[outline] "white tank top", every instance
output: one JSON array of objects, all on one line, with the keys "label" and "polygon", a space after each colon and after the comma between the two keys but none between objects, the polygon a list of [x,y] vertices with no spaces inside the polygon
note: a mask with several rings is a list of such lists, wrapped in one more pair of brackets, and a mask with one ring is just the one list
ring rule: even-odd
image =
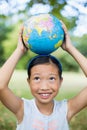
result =
[{"label": "white tank top", "polygon": [[52,114],[48,116],[44,115],[41,113],[40,112],[37,107],[35,103],[35,100],[33,99],[31,100],[23,99],[24,101],[24,114],[23,121],[19,124],[17,124],[17,126],[16,130],[69,130],[69,128],[67,118],[67,102],[66,100],[60,101],[55,101],[54,99],[54,107],[53,112]]}]

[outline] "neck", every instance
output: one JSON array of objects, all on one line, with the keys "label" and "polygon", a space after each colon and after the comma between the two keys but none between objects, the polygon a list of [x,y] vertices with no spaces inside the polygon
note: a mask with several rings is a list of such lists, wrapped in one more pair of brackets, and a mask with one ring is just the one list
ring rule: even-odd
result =
[{"label": "neck", "polygon": [[45,115],[49,115],[52,114],[54,106],[54,101],[53,100],[49,103],[42,103],[35,101],[36,103],[36,105],[38,109],[41,113]]}]

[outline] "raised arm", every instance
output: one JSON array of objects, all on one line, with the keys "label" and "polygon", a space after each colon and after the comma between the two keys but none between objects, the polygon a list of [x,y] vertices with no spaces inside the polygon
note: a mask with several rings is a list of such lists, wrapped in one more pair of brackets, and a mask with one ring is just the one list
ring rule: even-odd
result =
[{"label": "raised arm", "polygon": [[76,96],[68,101],[68,113],[67,117],[69,121],[70,121],[72,117],[86,107],[87,107],[87,87],[85,88]]},{"label": "raised arm", "polygon": [[65,33],[65,40],[63,44],[62,43],[62,48],[68,52],[77,62],[79,64],[85,75],[86,77],[87,75],[87,58],[83,55],[72,45],[69,34],[68,33],[66,26],[65,27],[64,23],[61,24],[63,24],[63,28]]},{"label": "raised arm", "polygon": [[14,70],[17,63],[22,56],[26,51],[25,47],[23,46],[21,38],[23,37],[21,36],[22,34],[23,29],[21,29],[19,38],[19,42],[17,47],[10,57],[8,59],[1,68],[0,71],[0,99],[3,104],[10,110],[18,117],[19,117],[19,114],[18,114],[20,110],[22,107],[21,108],[22,104],[22,100],[14,95],[12,91],[8,88],[8,85]]}]

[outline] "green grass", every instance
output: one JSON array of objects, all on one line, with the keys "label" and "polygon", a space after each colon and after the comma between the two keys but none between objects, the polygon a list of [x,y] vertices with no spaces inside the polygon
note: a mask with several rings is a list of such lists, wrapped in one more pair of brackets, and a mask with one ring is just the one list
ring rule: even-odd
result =
[{"label": "green grass", "polygon": [[[87,83],[86,80],[84,77],[84,76],[71,73],[67,74],[64,74],[64,78],[65,78],[64,82],[57,97],[55,98],[58,100],[64,99],[64,98],[68,99],[72,97],[78,93],[82,88],[82,84],[84,83],[84,87]],[[9,85],[12,90],[13,92],[14,90],[14,93],[20,97],[23,97],[31,99],[32,97],[32,96],[30,92],[29,87],[27,83],[27,76],[25,72],[26,71],[16,71],[13,76]],[[16,128],[16,119],[14,115],[0,103],[0,130],[15,130]],[[74,117],[72,119],[70,123],[70,130],[87,130],[87,108],[83,110]],[[71,83],[71,87],[70,85]],[[78,86],[80,87],[77,87]]]}]

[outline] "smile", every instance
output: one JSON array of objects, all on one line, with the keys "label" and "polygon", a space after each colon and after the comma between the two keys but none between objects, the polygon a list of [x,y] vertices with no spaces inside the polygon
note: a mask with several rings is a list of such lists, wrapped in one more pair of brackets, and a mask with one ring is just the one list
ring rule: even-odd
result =
[{"label": "smile", "polygon": [[51,93],[41,93],[39,94],[41,98],[46,99],[48,99],[50,97]]}]

